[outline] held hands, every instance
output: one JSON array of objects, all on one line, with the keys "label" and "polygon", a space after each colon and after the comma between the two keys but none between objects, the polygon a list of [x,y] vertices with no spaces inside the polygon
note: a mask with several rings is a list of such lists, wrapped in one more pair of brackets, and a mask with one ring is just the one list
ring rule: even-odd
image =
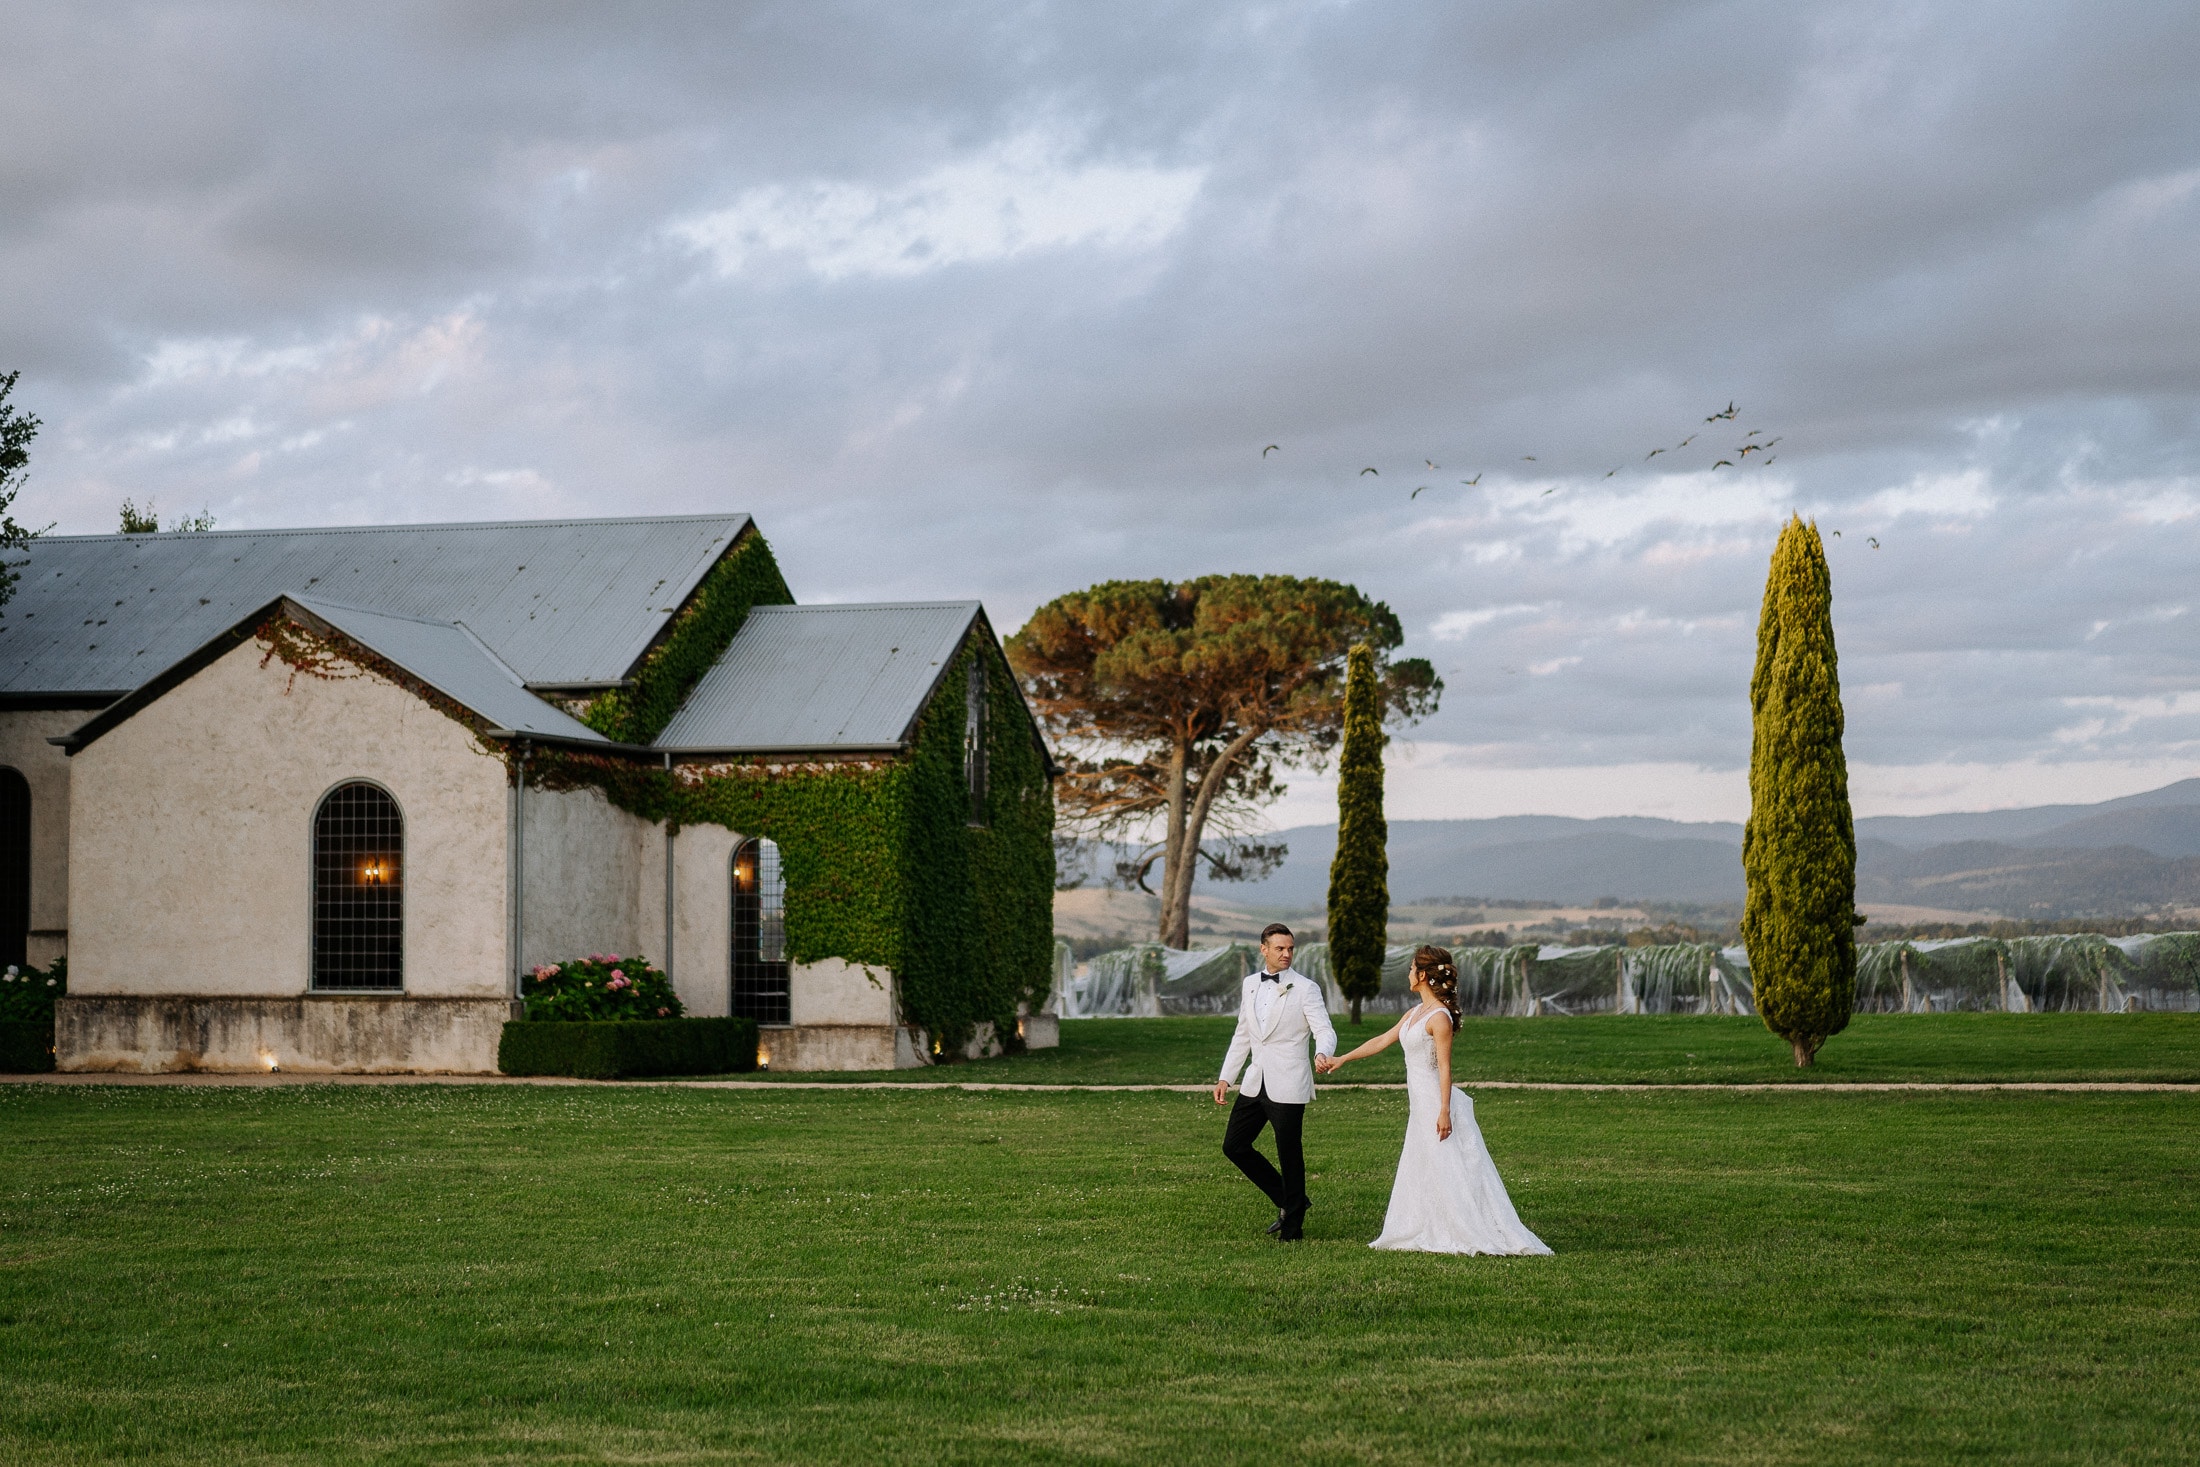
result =
[{"label": "held hands", "polygon": [[1337,1057],[1317,1054],[1313,1059],[1314,1068],[1318,1074],[1327,1075],[1340,1068],[1345,1061]]}]

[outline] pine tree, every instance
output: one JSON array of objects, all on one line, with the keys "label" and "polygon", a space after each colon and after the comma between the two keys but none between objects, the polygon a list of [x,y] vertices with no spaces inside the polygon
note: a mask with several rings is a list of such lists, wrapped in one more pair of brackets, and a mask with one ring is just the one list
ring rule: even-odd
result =
[{"label": "pine tree", "polygon": [[1773,553],[1761,614],[1757,658],[1751,685],[1753,728],[1750,813],[1742,845],[1747,899],[1742,927],[1759,1012],[1768,1028],[1790,1041],[1798,1067],[1811,1065],[1824,1040],[1846,1027],[1855,1000],[1855,845],[1842,742],[1844,724],[1830,611],[1830,578],[1819,533],[1797,516],[1783,529]]},{"label": "pine tree", "polygon": [[1362,643],[1349,651],[1338,787],[1339,824],[1328,897],[1328,937],[1332,974],[1351,1006],[1351,1022],[1359,1024],[1362,1002],[1379,994],[1387,930],[1387,826],[1383,809],[1383,702],[1375,671],[1373,649]]}]

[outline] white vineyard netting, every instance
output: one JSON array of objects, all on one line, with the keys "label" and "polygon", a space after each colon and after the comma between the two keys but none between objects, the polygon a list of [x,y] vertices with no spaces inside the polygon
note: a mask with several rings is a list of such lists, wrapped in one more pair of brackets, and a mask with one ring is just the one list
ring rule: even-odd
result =
[{"label": "white vineyard netting", "polygon": [[[2200,933],[2167,933],[2118,938],[2089,935],[1880,943],[1858,948],[1856,1012],[2065,1012],[2200,1011]],[[1490,1016],[1546,1016],[1591,1014],[1753,1014],[1755,1006],[1746,950],[1712,945],[1566,947],[1526,944],[1503,948],[1455,947],[1462,1012]],[[1064,1018],[1236,1013],[1240,982],[1258,964],[1257,949],[1246,943],[1186,951],[1148,943],[1099,954],[1079,977],[1068,961],[1068,943],[1058,943],[1053,1010]],[[1402,1012],[1412,1004],[1405,982],[1413,947],[1386,948],[1380,994],[1363,1004],[1363,1012]],[[1297,949],[1296,969],[1321,983],[1333,1013],[1348,1007],[1330,972],[1328,944],[1308,942]]]}]

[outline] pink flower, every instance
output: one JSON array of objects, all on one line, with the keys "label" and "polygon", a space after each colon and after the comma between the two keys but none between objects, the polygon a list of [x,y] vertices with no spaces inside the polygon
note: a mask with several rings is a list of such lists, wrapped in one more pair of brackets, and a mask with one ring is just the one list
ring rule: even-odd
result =
[{"label": "pink flower", "polygon": [[669,1009],[665,1007],[660,1007],[657,1011],[658,1017],[666,1017],[669,1013]]},{"label": "pink flower", "polygon": [[624,981],[625,975],[619,969],[614,968],[610,976],[615,980]]}]

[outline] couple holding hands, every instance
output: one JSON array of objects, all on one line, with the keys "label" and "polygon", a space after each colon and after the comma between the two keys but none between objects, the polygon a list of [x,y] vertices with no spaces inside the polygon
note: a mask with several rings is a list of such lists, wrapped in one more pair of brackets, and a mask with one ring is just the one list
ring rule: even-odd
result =
[{"label": "couple holding hands", "polygon": [[[1410,1106],[1405,1139],[1382,1232],[1371,1248],[1463,1254],[1548,1254],[1551,1250],[1521,1224],[1475,1124],[1471,1097],[1450,1082],[1451,1042],[1459,1020],[1456,966],[1446,950],[1424,945],[1415,953],[1410,982],[1418,1004],[1388,1031],[1340,1057],[1321,986],[1291,968],[1296,943],[1288,927],[1277,922],[1261,934],[1262,971],[1244,980],[1237,1025],[1212,1095],[1219,1106],[1244,1072],[1225,1133],[1224,1153],[1279,1209],[1268,1232],[1285,1241],[1300,1240],[1308,1207],[1302,1144],[1303,1113],[1314,1097],[1314,1078],[1399,1043],[1405,1052]],[[1253,1145],[1262,1130],[1272,1126],[1281,1171]]]}]

